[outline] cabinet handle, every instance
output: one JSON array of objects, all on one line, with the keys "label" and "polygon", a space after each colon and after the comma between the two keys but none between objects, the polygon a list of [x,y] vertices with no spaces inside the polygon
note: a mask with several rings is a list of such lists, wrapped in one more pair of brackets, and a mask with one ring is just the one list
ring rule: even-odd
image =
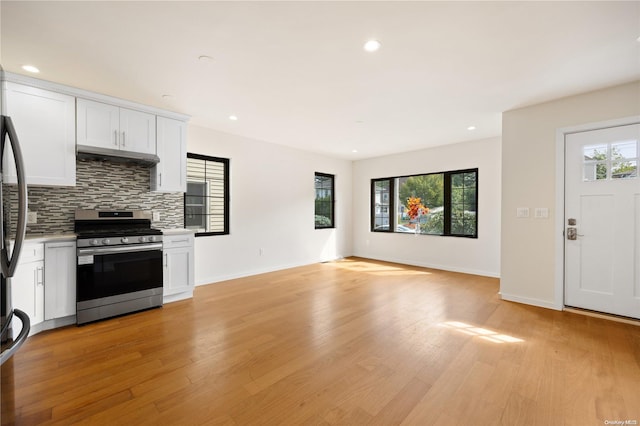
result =
[{"label": "cabinet handle", "polygon": [[168,267],[168,255],[166,252],[164,255],[165,259],[165,263],[164,266],[167,267]]},{"label": "cabinet handle", "polygon": [[125,133],[123,130],[122,135],[122,146],[124,147],[126,145],[125,140]]},{"label": "cabinet handle", "polygon": [[37,281],[39,285],[44,285],[44,267],[41,267],[37,268]]},{"label": "cabinet handle", "polygon": [[116,130],[114,130],[114,143],[117,147],[118,143],[118,131]]},{"label": "cabinet handle", "polygon": [[160,173],[159,176],[159,186],[162,187],[162,173]]}]

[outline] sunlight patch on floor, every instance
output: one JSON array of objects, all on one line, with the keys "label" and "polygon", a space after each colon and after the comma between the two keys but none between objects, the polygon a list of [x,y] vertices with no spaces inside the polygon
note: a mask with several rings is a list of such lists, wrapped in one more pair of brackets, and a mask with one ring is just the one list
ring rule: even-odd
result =
[{"label": "sunlight patch on floor", "polygon": [[441,326],[448,328],[454,329],[460,332],[473,336],[495,343],[514,343],[523,342],[524,340],[484,328],[476,327],[463,322],[453,321],[440,323]]},{"label": "sunlight patch on floor", "polygon": [[372,274],[385,276],[386,275],[430,275],[433,273],[422,270],[408,269],[410,267],[397,267],[389,265],[381,265],[369,263],[353,261],[346,261],[341,261],[332,263],[333,266],[343,269],[353,271],[370,273]]}]

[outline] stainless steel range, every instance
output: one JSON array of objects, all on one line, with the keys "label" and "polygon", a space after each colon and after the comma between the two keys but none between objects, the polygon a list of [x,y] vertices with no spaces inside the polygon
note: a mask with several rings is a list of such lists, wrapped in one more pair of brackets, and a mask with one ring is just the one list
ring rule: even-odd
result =
[{"label": "stainless steel range", "polygon": [[77,323],[81,324],[145,309],[161,306],[163,298],[162,231],[151,227],[151,213],[142,211],[114,211],[76,210],[75,215],[75,231],[77,235]]}]

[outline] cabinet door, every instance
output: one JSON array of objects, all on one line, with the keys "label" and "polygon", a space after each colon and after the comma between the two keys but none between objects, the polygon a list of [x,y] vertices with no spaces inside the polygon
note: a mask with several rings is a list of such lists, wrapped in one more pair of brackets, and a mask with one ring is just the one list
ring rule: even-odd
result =
[{"label": "cabinet door", "polygon": [[45,243],[45,268],[44,318],[47,320],[75,315],[76,311],[76,246],[75,242]]},{"label": "cabinet door", "polygon": [[151,172],[151,191],[176,192],[186,192],[186,123],[178,120],[161,117],[157,117],[157,154],[160,159],[160,163],[155,166]]},{"label": "cabinet door", "polygon": [[155,115],[123,108],[120,108],[120,149],[135,152],[152,154],[156,154],[156,117]]},{"label": "cabinet door", "polygon": [[[6,114],[12,118],[24,158],[27,184],[39,185],[75,186],[76,175],[75,144],[75,97],[10,82],[4,82],[6,97]],[[16,183],[16,175],[13,157],[9,150],[4,166],[6,182]]]},{"label": "cabinet door", "polygon": [[119,108],[112,105],[78,98],[77,103],[77,144],[95,147],[113,149],[119,149],[120,143],[120,139]]},{"label": "cabinet door", "polygon": [[11,295],[13,307],[22,310],[29,316],[32,326],[41,323],[44,319],[44,261],[38,261],[19,265],[14,276],[11,281]]},{"label": "cabinet door", "polygon": [[187,291],[193,288],[193,269],[191,266],[193,262],[193,251],[189,248],[176,248],[172,249],[168,249],[164,251],[164,295],[171,295]]}]

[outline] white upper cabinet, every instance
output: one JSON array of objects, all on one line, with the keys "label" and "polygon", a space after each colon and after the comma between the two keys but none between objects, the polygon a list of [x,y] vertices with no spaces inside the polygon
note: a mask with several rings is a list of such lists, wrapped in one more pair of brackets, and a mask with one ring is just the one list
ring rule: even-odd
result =
[{"label": "white upper cabinet", "polygon": [[77,98],[77,144],[80,145],[149,154],[156,154],[156,115],[111,105],[100,102]]},{"label": "white upper cabinet", "polygon": [[77,138],[78,144],[111,149],[119,149],[119,108],[114,106],[98,102],[89,101],[82,99],[77,99]]},{"label": "white upper cabinet", "polygon": [[160,158],[160,162],[151,170],[151,191],[174,192],[186,192],[186,122],[157,116],[157,153]]},{"label": "white upper cabinet", "polygon": [[124,108],[120,108],[120,131],[121,137],[120,144],[120,148],[124,150],[149,154],[156,154],[156,116],[151,114]]},{"label": "white upper cabinet", "polygon": [[[5,104],[4,113],[11,117],[19,140],[25,164],[27,185],[64,186],[76,186],[75,139],[75,97],[13,82],[4,81]],[[16,175],[12,152],[5,156],[5,182],[16,183]]]}]

